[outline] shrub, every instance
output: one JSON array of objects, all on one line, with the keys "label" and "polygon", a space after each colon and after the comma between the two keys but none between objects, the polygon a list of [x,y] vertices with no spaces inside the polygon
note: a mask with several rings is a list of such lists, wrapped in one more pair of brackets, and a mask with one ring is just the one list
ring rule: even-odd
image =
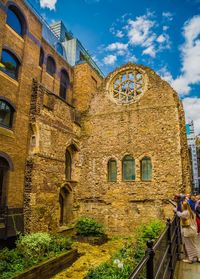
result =
[{"label": "shrub", "polygon": [[129,240],[122,249],[115,254],[108,262],[104,263],[97,267],[90,270],[85,279],[102,279],[100,278],[109,279],[127,279],[138,263],[142,258],[144,256],[146,247],[146,243],[149,239],[153,240],[157,239],[159,235],[164,228],[164,226],[162,222],[158,220],[155,220],[146,225],[142,225],[137,231],[136,236],[136,240],[134,244]]},{"label": "shrub", "polygon": [[17,274],[23,271],[24,270],[25,262],[20,253],[16,249],[10,250],[9,250],[6,248],[5,248],[1,250],[0,257],[0,278],[5,279],[10,278],[13,274]]},{"label": "shrub", "polygon": [[53,235],[49,246],[49,251],[52,251],[57,253],[67,250],[71,249],[72,244],[72,240],[69,238],[68,238],[61,236],[57,235]]},{"label": "shrub", "polygon": [[78,235],[87,236],[100,236],[105,234],[105,231],[103,225],[98,223],[95,219],[86,217],[81,217],[76,223],[76,230]]},{"label": "shrub", "polygon": [[6,248],[2,249],[0,253],[0,278],[5,279],[9,278],[22,272],[27,268],[31,267],[39,262],[51,257],[58,255],[60,253],[70,249],[72,244],[71,240],[62,236],[55,235],[51,235],[47,233],[35,233],[23,236],[20,236],[16,243],[16,249],[9,250]]},{"label": "shrub", "polygon": [[38,260],[42,257],[46,256],[48,253],[50,244],[52,240],[50,235],[47,233],[42,232],[38,232],[38,233],[29,234],[24,236],[20,236],[16,243],[17,250],[23,255],[26,260],[33,260],[33,262],[37,263]]}]

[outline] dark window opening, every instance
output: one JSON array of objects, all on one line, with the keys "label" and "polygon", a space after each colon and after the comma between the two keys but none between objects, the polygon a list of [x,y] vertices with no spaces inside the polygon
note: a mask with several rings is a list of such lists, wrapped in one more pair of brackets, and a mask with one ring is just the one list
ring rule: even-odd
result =
[{"label": "dark window opening", "polygon": [[69,181],[71,180],[72,164],[71,154],[70,154],[68,150],[66,150],[65,159],[65,172],[66,180]]},{"label": "dark window opening", "polygon": [[7,160],[3,159],[5,158],[0,157],[0,207],[2,207],[6,205],[6,177],[9,169],[9,165],[7,161]]},{"label": "dark window opening", "polygon": [[39,61],[39,65],[41,68],[44,62],[44,52],[42,48],[40,48],[40,54]]},{"label": "dark window opening", "polygon": [[55,62],[53,58],[49,56],[47,59],[47,65],[46,69],[48,73],[52,76],[55,74],[56,70],[56,66]]},{"label": "dark window opening", "polygon": [[144,157],[141,162],[141,179],[144,181],[150,181],[152,178],[152,166],[151,159],[147,157]]},{"label": "dark window opening", "polygon": [[14,110],[6,101],[0,100],[0,126],[6,127],[7,128],[11,128],[12,126]]},{"label": "dark window opening", "polygon": [[123,158],[122,164],[123,180],[126,181],[134,181],[135,179],[135,160],[131,157],[133,156],[127,155]]},{"label": "dark window opening", "polygon": [[62,99],[66,100],[66,97],[67,89],[69,86],[69,77],[66,71],[62,70],[61,72],[60,81],[60,90],[59,94]]},{"label": "dark window opening", "polygon": [[23,36],[25,33],[26,29],[25,24],[26,26],[24,17],[20,11],[17,7],[10,5],[7,12],[7,18],[6,23],[17,33],[21,36]]},{"label": "dark window opening", "polygon": [[112,182],[116,182],[117,180],[117,164],[116,160],[110,159],[108,163],[108,181]]},{"label": "dark window opening", "polygon": [[12,78],[17,80],[18,79],[18,75],[20,63],[19,62],[15,55],[10,52],[11,51],[6,50],[2,50],[2,53],[0,65],[0,70],[7,74],[8,75]]}]

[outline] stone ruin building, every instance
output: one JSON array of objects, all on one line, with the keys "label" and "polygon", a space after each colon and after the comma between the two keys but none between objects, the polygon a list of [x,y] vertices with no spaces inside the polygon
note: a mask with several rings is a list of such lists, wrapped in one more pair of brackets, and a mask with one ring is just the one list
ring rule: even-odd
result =
[{"label": "stone ruin building", "polygon": [[0,0],[0,173],[0,239],[15,236],[17,231],[31,232],[36,231],[54,231],[65,229],[80,216],[93,217],[104,224],[111,234],[129,234],[136,225],[148,219],[167,216],[173,209],[166,200],[178,192],[184,192],[190,188],[190,174],[183,108],[176,92],[151,69],[147,67],[130,63],[116,69],[105,78],[97,66],[77,39],[65,27],[62,22],[49,27],[26,1],[18,0],[14,1]]}]

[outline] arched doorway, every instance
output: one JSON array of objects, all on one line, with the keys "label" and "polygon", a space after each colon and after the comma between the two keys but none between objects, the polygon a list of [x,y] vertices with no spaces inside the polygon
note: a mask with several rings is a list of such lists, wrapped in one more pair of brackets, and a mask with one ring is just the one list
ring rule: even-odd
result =
[{"label": "arched doorway", "polygon": [[10,168],[9,165],[8,161],[4,158],[0,156],[0,207],[5,207],[7,204],[6,196],[7,188],[6,190],[8,172]]},{"label": "arched doorway", "polygon": [[61,226],[69,224],[72,219],[72,193],[71,188],[65,185],[60,190],[59,196],[60,214],[60,218],[59,222]]}]

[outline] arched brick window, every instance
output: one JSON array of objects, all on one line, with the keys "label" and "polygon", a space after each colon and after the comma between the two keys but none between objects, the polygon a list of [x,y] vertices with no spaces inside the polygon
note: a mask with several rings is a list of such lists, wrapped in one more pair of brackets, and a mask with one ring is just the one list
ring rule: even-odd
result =
[{"label": "arched brick window", "polygon": [[8,75],[12,78],[17,80],[18,79],[18,75],[20,64],[20,63],[16,56],[10,51],[6,49],[3,49],[2,52],[0,64],[0,70],[7,74]]},{"label": "arched brick window", "polygon": [[15,112],[14,108],[7,102],[8,101],[2,100],[0,97],[0,126],[7,128],[12,128],[13,120],[14,110]]},{"label": "arched brick window", "polygon": [[25,33],[27,28],[25,18],[21,11],[14,5],[10,5],[8,8],[7,13],[7,18],[6,23],[17,33],[21,36],[24,36]]},{"label": "arched brick window", "polygon": [[151,158],[147,157],[144,157],[141,161],[141,179],[144,181],[150,181],[152,178],[152,165]]},{"label": "arched brick window", "polygon": [[115,159],[110,159],[108,162],[107,168],[108,174],[108,181],[112,182],[116,182],[117,180],[117,163]]},{"label": "arched brick window", "polygon": [[122,162],[122,166],[123,180],[126,181],[134,181],[135,179],[135,161],[133,157],[129,155],[127,155],[123,158]]},{"label": "arched brick window", "polygon": [[54,60],[51,56],[48,56],[47,61],[46,69],[48,73],[52,76],[55,74],[56,70],[56,64]]},{"label": "arched brick window", "polygon": [[70,82],[68,73],[64,70],[61,71],[60,80],[60,90],[59,94],[62,99],[66,100],[67,89],[69,86],[69,84]]}]

